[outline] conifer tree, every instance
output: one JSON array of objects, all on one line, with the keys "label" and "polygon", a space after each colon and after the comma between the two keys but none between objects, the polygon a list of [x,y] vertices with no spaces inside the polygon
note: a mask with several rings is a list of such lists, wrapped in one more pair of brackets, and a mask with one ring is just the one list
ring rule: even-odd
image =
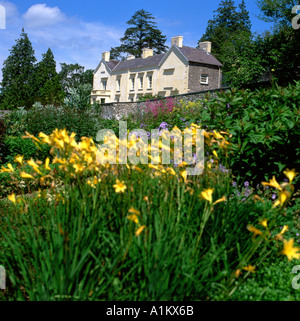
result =
[{"label": "conifer tree", "polygon": [[2,98],[1,109],[14,109],[21,106],[30,107],[34,102],[34,88],[33,84],[34,80],[34,65],[36,61],[31,43],[23,28],[19,39],[17,39],[15,44],[10,51],[10,54],[4,62],[2,72]]},{"label": "conifer tree", "polygon": [[205,41],[212,41],[212,53],[223,65],[223,74],[225,81],[224,85],[239,85],[251,82],[256,82],[260,77],[263,72],[259,59],[254,56],[252,35],[251,30],[251,21],[244,0],[236,7],[233,0],[222,0],[218,8],[215,12],[213,19],[208,21],[208,25],[204,34],[199,41],[199,43]]},{"label": "conifer tree", "polygon": [[42,60],[38,63],[35,69],[35,81],[34,81],[36,92],[36,101],[40,101],[43,105],[52,104],[60,104],[64,97],[64,92],[63,92],[58,73],[56,71],[56,63],[54,59],[54,56],[50,48],[49,48],[43,56]]},{"label": "conifer tree", "polygon": [[142,57],[142,48],[149,48],[154,50],[154,53],[159,54],[165,52],[169,47],[165,46],[166,38],[158,28],[157,30],[155,19],[150,13],[142,9],[137,11],[127,23],[130,27],[125,31],[124,36],[120,39],[121,43],[120,47],[111,48],[111,58],[114,59],[120,58],[122,53],[128,53],[133,55],[137,57]]}]

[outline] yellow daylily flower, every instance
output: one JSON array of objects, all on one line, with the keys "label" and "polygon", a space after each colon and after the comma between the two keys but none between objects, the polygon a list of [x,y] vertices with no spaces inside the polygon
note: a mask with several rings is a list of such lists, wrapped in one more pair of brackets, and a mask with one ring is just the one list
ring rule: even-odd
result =
[{"label": "yellow daylily flower", "polygon": [[294,171],[296,170],[294,169],[291,170],[287,169],[287,170],[283,172],[287,178],[288,178],[290,183],[292,182],[295,176],[297,176],[298,173]]},{"label": "yellow daylily flower", "polygon": [[288,232],[289,227],[286,225],[284,225],[281,231],[281,232],[274,236],[276,237],[273,237],[277,240],[283,241],[283,236],[282,236],[287,230]]},{"label": "yellow daylily flower", "polygon": [[272,179],[270,179],[270,183],[266,182],[262,182],[262,185],[266,186],[270,186],[275,188],[281,191],[282,189],[278,182],[277,183],[276,179],[274,175]]},{"label": "yellow daylily flower", "polygon": [[213,155],[216,157],[218,157],[218,155],[216,151],[214,149],[213,151]]},{"label": "yellow daylily flower", "polygon": [[180,174],[184,180],[185,184],[187,181],[187,171],[185,170],[180,173]]},{"label": "yellow daylily flower", "polygon": [[256,272],[255,271],[255,267],[251,265],[246,266],[248,267],[243,267],[243,269],[252,273]]},{"label": "yellow daylily flower", "polygon": [[115,192],[118,193],[123,193],[127,187],[124,183],[124,181],[120,182],[117,178],[116,183],[116,184],[112,186],[115,188]]},{"label": "yellow daylily flower", "polygon": [[257,229],[253,226],[252,225],[248,225],[247,228],[249,231],[253,233],[253,237],[255,237],[257,235],[262,235],[262,231],[261,231]]},{"label": "yellow daylily flower", "polygon": [[35,163],[33,159],[31,158],[28,162],[27,160],[27,164],[31,166],[35,172],[39,173],[37,174],[42,174],[39,169],[39,166]]},{"label": "yellow daylily flower", "polygon": [[23,160],[24,156],[19,156],[21,155],[17,156],[16,156],[14,160],[14,161],[18,163],[22,166],[23,164]]},{"label": "yellow daylily flower", "polygon": [[211,203],[212,203],[212,196],[214,189],[207,189],[203,191],[202,191],[200,195],[202,196],[200,197],[204,197],[203,198]]},{"label": "yellow daylily flower", "polygon": [[138,218],[135,214],[134,214],[127,216],[128,219],[136,223],[137,225],[139,223]]},{"label": "yellow daylily flower", "polygon": [[34,179],[34,177],[30,174],[23,172],[21,172],[20,175],[23,179],[24,178]]},{"label": "yellow daylily flower", "polygon": [[16,200],[14,192],[13,194],[9,195],[8,198],[9,200],[15,204],[16,204]]},{"label": "yellow daylily flower", "polygon": [[146,227],[147,226],[143,225],[137,229],[135,233],[136,236],[139,236],[141,233]]},{"label": "yellow daylily flower", "polygon": [[8,164],[7,165],[8,168],[5,168],[3,165],[0,172],[14,172],[14,169],[10,163]]},{"label": "yellow daylily flower", "polygon": [[228,200],[227,199],[226,196],[224,196],[220,199],[219,199],[212,204],[214,205],[220,202],[224,202]]},{"label": "yellow daylily flower", "polygon": [[298,259],[300,259],[300,252],[299,254],[300,248],[298,247],[294,247],[294,239],[290,239],[289,241],[284,240],[283,242],[284,242],[282,253],[287,256],[289,261],[293,259],[293,258]]},{"label": "yellow daylily flower", "polygon": [[282,207],[283,205],[286,201],[287,200],[291,197],[291,193],[286,190],[282,191],[280,191],[280,195],[278,200],[274,203],[273,208],[279,205]]},{"label": "yellow daylily flower", "polygon": [[50,159],[48,158],[46,158],[45,163],[45,169],[50,170],[52,169],[49,167]]},{"label": "yellow daylily flower", "polygon": [[261,225],[267,228],[267,225],[268,219],[263,219],[258,223]]}]

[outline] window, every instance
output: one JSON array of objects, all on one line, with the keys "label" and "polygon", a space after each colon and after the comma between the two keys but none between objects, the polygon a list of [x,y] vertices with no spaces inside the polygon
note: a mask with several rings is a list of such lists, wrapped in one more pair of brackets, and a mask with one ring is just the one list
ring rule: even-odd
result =
[{"label": "window", "polygon": [[133,102],[134,100],[134,96],[133,95],[129,95],[129,102]]},{"label": "window", "polygon": [[131,90],[134,90],[135,84],[135,78],[133,77],[130,78],[131,82]]},{"label": "window", "polygon": [[152,87],[152,75],[148,75],[148,88],[151,89]]},{"label": "window", "polygon": [[139,77],[139,89],[143,89],[143,77],[141,77],[143,76]]},{"label": "window", "polygon": [[119,77],[117,80],[117,91],[121,91],[120,90],[121,79]]},{"label": "window", "polygon": [[104,104],[105,102],[105,98],[101,98],[101,104]]},{"label": "window", "polygon": [[105,79],[106,80],[102,80],[102,90],[107,90],[107,80]]},{"label": "window", "polygon": [[208,75],[206,74],[201,74],[200,79],[200,83],[203,84],[208,84]]},{"label": "window", "polygon": [[120,96],[118,95],[119,96],[115,96],[115,101],[118,102],[120,101]]},{"label": "window", "polygon": [[169,68],[171,69],[164,69],[163,74],[164,75],[173,75],[174,74],[174,70],[176,69],[172,68]]}]

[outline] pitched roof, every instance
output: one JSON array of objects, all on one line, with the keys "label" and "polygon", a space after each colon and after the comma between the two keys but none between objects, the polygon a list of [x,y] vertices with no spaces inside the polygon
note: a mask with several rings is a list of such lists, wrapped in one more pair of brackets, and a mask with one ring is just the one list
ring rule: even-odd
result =
[{"label": "pitched roof", "polygon": [[118,63],[113,70],[114,71],[120,70],[124,70],[136,68],[158,66],[160,61],[164,56],[166,54],[158,54],[144,59],[142,58],[137,58],[129,60],[123,60]]},{"label": "pitched roof", "polygon": [[115,60],[111,60],[107,62],[106,61],[107,66],[112,70],[114,69],[119,62],[120,61]]},{"label": "pitched roof", "polygon": [[[129,60],[123,60],[119,61],[115,60],[112,60],[108,62],[105,62],[111,71],[116,71],[132,69],[138,68],[149,67],[154,67],[159,66],[160,61],[164,58],[167,53],[158,54],[145,58],[146,59],[141,58],[137,58]],[[185,46],[180,47],[176,47],[181,51],[181,53],[185,56],[189,62],[193,62],[219,66],[223,65],[211,54],[202,49],[189,47]]]},{"label": "pitched roof", "polygon": [[185,46],[182,46],[182,48],[178,48],[187,59],[191,62],[201,63],[206,64],[221,66],[223,65],[210,53],[209,53],[202,49],[189,47]]}]

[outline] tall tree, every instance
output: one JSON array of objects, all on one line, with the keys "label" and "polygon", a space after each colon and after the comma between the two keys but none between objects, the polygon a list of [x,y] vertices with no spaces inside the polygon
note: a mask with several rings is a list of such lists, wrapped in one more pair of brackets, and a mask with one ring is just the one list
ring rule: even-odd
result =
[{"label": "tall tree", "polygon": [[234,42],[234,40],[240,37],[240,33],[242,33],[246,36],[251,37],[251,24],[249,16],[249,13],[246,9],[245,3],[243,0],[239,7],[241,11],[237,11],[237,7],[234,5],[234,1],[230,0],[222,0],[217,10],[214,11],[215,13],[212,20],[208,20],[208,25],[204,34],[201,38],[198,43],[205,41],[212,41],[212,53],[218,58],[224,49],[222,44],[229,41]]},{"label": "tall tree", "polygon": [[10,54],[4,62],[2,72],[2,109],[12,109],[23,106],[30,107],[34,102],[34,88],[33,84],[34,70],[34,65],[36,61],[32,45],[26,33],[25,33],[23,28],[19,39],[17,39],[15,44],[10,51]]},{"label": "tall tree", "polygon": [[45,105],[50,104],[60,104],[64,97],[64,93],[61,86],[60,81],[59,75],[56,71],[56,63],[54,59],[54,56],[50,48],[49,48],[43,56],[42,60],[37,64],[35,72],[36,99],[38,101]]},{"label": "tall tree", "polygon": [[142,9],[137,11],[127,23],[130,27],[125,31],[124,36],[120,39],[121,43],[120,47],[111,48],[111,58],[116,59],[121,57],[123,53],[128,53],[133,55],[137,57],[142,57],[142,48],[148,48],[153,49],[156,54],[164,53],[168,48],[165,44],[166,40],[166,36],[162,35],[162,32],[156,27],[157,23],[154,21],[155,19],[150,13]]},{"label": "tall tree", "polygon": [[236,86],[246,83],[257,81],[263,72],[259,59],[258,59],[253,55],[254,51],[251,29],[251,23],[249,13],[246,8],[245,1],[243,0],[237,8],[232,0],[222,0],[212,19],[208,21],[208,25],[204,34],[199,41],[199,43],[205,41],[212,41],[212,54],[223,63],[223,73],[226,85],[232,85]]},{"label": "tall tree", "polygon": [[88,84],[93,85],[93,70],[90,69],[84,70],[85,68],[82,66],[78,64],[71,64],[61,63],[61,70],[59,74],[61,84],[65,93],[69,93],[70,89],[73,88],[77,89],[80,85],[84,84]]}]

